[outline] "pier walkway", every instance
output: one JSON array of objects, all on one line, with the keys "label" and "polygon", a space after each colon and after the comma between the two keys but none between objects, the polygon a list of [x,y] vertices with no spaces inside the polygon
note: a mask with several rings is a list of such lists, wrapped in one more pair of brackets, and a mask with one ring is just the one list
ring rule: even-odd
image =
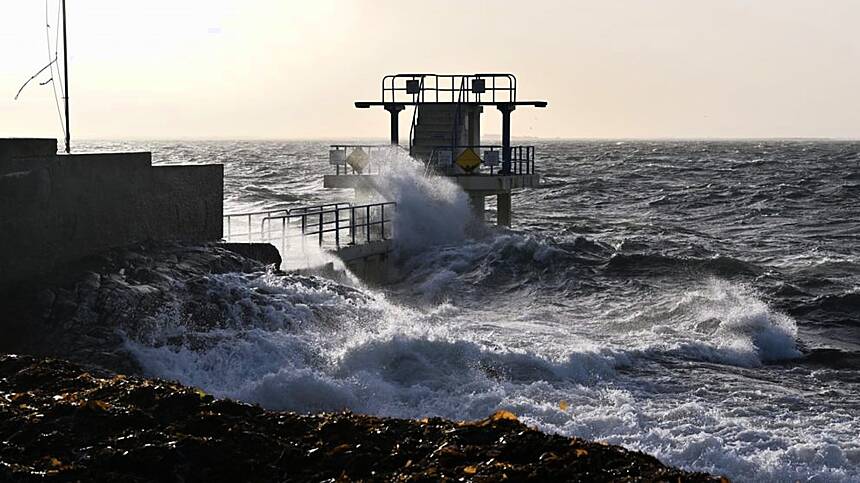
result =
[{"label": "pier walkway", "polygon": [[342,202],[327,204],[260,211],[224,214],[224,241],[232,243],[268,243],[274,245],[282,255],[282,269],[313,268],[323,260],[322,255],[326,252],[337,256],[347,263],[372,256],[383,255],[391,249],[390,241],[394,233],[393,218],[396,207],[396,202],[382,202],[359,204]]}]

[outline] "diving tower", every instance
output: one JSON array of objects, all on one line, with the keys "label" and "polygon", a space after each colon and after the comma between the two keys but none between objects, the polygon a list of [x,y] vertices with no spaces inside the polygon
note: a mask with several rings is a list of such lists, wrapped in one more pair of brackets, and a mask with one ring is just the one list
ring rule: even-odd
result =
[{"label": "diving tower", "polygon": [[[497,196],[497,224],[511,226],[512,191],[516,189],[540,187],[540,177],[535,171],[534,146],[511,146],[511,114],[518,107],[547,107],[547,101],[523,101],[517,99],[517,78],[511,73],[461,74],[387,74],[382,80],[380,101],[355,101],[356,108],[381,107],[390,114],[390,145],[332,145],[329,158],[336,174],[324,175],[324,188],[353,188],[358,196],[375,190],[384,156],[374,156],[394,147],[407,149],[400,145],[399,120],[400,112],[413,107],[408,141],[408,151],[411,156],[424,162],[427,173],[447,177],[457,184],[469,195],[472,207],[479,219],[484,220],[485,196]],[[485,107],[494,107],[501,112],[501,145],[483,145],[481,141],[481,117]]]}]

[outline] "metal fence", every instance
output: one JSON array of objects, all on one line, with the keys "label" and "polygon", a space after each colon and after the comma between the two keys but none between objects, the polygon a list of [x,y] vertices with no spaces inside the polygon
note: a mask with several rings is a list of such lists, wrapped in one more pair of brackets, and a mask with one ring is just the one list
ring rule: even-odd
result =
[{"label": "metal fence", "polygon": [[[382,81],[382,103],[416,103],[465,102],[490,102],[497,103],[516,102],[517,81],[515,75],[507,73],[448,74],[415,73],[409,74],[386,75]],[[464,91],[466,97],[457,98]]]},{"label": "metal fence", "polygon": [[268,217],[282,215],[314,213],[338,208],[349,207],[351,203],[336,203],[296,207],[288,209],[268,210],[250,212],[223,214],[224,230],[223,237],[226,242],[260,242],[264,240],[264,233],[262,229],[262,220]]},{"label": "metal fence", "polygon": [[[489,169],[491,175],[501,168],[503,161],[503,146],[497,145],[458,145],[456,146],[438,146],[434,148],[428,160],[428,171],[444,174],[453,174],[455,163],[455,159],[467,149],[471,149],[481,158],[481,166]],[[511,146],[511,174],[520,175],[535,174],[535,146]]]},{"label": "metal fence", "polygon": [[[335,167],[336,175],[359,174],[380,174],[387,161],[391,160],[397,150],[404,151],[408,156],[408,151],[403,146],[387,144],[334,144],[330,145],[329,158],[329,164]],[[360,149],[367,155],[367,161],[365,165],[350,164],[350,156]]]},{"label": "metal fence", "polygon": [[328,249],[336,249],[343,246],[356,245],[374,241],[390,239],[393,234],[393,218],[396,206],[395,202],[379,202],[354,206],[348,203],[337,203],[280,210],[273,210],[225,215],[225,241],[271,243],[279,249],[284,260],[291,258],[291,255],[300,255],[309,244]]}]

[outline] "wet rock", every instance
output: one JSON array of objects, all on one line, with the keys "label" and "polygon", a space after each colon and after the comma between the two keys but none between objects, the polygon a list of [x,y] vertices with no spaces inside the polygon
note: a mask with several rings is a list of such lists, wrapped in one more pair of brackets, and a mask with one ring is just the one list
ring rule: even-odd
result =
[{"label": "wet rock", "polygon": [[64,361],[5,355],[0,358],[0,480],[113,481],[501,481],[722,481],[712,476],[669,468],[648,455],[603,444],[541,433],[520,423],[513,414],[501,411],[481,421],[455,422],[434,418],[417,421],[371,417],[348,413],[304,415],[265,411],[256,406],[213,398],[201,391],[169,382],[90,371]]},{"label": "wet rock", "polygon": [[[105,367],[126,370],[137,366],[132,360],[120,361],[124,350],[115,334],[119,331],[132,334],[143,332],[166,311],[178,311],[178,323],[197,321],[215,326],[223,325],[227,309],[215,302],[216,296],[210,294],[206,279],[214,274],[253,272],[264,273],[265,267],[259,263],[223,249],[216,244],[190,245],[175,243],[156,243],[110,250],[60,268],[40,281],[12,288],[0,294],[0,306],[5,307],[0,316],[0,325],[8,334],[14,331],[14,337],[8,336],[0,340],[0,350],[58,356],[89,364],[113,364]],[[194,291],[194,280],[201,280],[198,290]],[[186,285],[192,289],[191,294],[186,291]],[[92,361],[93,354],[102,355]],[[189,308],[186,315],[184,307],[187,303]]]}]

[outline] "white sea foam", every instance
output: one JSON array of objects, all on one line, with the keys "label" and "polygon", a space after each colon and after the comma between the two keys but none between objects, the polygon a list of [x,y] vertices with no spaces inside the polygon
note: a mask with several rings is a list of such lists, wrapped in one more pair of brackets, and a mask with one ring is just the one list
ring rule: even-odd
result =
[{"label": "white sea foam", "polygon": [[[518,330],[507,330],[501,318],[491,336],[474,329],[473,312],[464,312],[449,304],[428,312],[406,309],[373,292],[359,292],[315,279],[223,275],[212,277],[211,284],[233,308],[226,323],[215,329],[198,329],[178,345],[175,341],[185,324],[179,311],[165,311],[161,331],[143,342],[129,338],[127,346],[148,373],[198,386],[216,395],[257,402],[269,408],[308,411],[349,409],[368,413],[404,417],[441,416],[456,419],[483,417],[499,407],[515,411],[522,419],[545,430],[618,443],[654,454],[672,464],[745,478],[775,481],[825,475],[835,480],[856,478],[860,446],[844,436],[852,417],[844,414],[810,414],[798,398],[798,412],[773,413],[765,401],[792,396],[774,385],[732,385],[710,377],[707,366],[694,374],[702,385],[679,400],[657,380],[644,384],[625,375],[631,369],[644,370],[659,353],[691,360],[713,360],[745,366],[761,364],[752,358],[791,356],[790,326],[742,288],[716,280],[680,296],[675,305],[687,321],[677,331],[689,331],[686,342],[666,343],[665,331],[639,332],[634,339],[652,338],[636,347],[600,345],[573,337],[532,336],[526,345]],[[705,329],[695,324],[718,319]],[[570,408],[562,411],[559,401],[568,401]]]},{"label": "white sea foam", "polygon": [[396,249],[405,253],[415,253],[430,247],[440,246],[460,242],[465,238],[467,227],[473,223],[473,216],[469,206],[468,196],[454,183],[443,177],[425,177],[423,163],[415,160],[399,149],[386,150],[386,157],[381,166],[379,180],[376,188],[382,198],[396,202],[397,206],[394,224]]}]

